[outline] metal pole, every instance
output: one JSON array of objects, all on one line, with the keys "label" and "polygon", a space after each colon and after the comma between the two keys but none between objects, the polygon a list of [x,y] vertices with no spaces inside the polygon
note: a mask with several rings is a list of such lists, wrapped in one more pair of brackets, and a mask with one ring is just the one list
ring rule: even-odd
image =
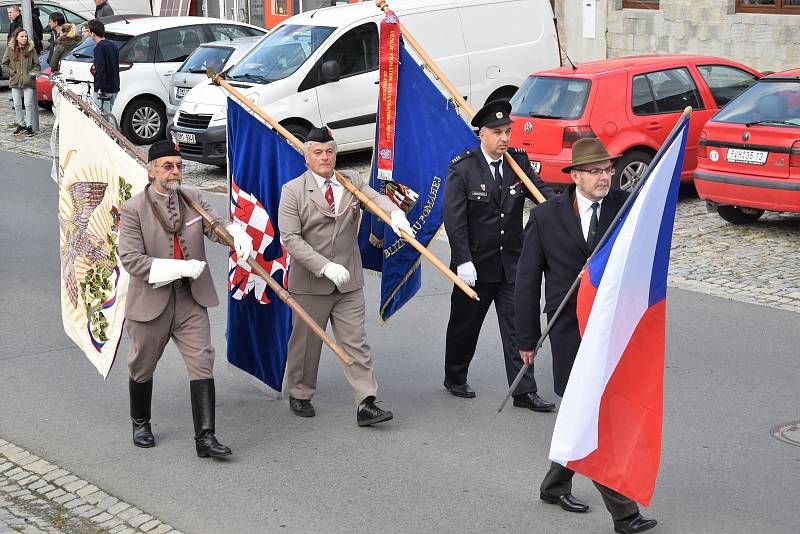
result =
[{"label": "metal pole", "polygon": [[[32,0],[22,0],[21,5],[23,22],[23,26],[28,36],[29,42],[34,43],[34,38],[32,18]],[[31,113],[32,119],[32,124],[29,125],[33,131],[38,132],[39,130],[38,103],[35,94],[35,85],[34,88],[34,97],[33,108]],[[38,54],[37,55],[37,61],[39,61]],[[24,93],[23,95],[23,104],[24,102]]]}]

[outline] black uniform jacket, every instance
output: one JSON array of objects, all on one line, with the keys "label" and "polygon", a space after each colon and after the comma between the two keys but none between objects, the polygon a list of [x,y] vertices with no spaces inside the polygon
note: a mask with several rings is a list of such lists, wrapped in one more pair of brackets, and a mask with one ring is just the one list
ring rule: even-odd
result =
[{"label": "black uniform jacket", "polygon": [[[558,198],[535,207],[531,212],[530,218],[525,229],[524,244],[520,258],[516,281],[516,296],[517,344],[520,350],[533,350],[541,334],[540,308],[542,277],[544,273],[546,302],[543,312],[548,313],[556,310],[587,260],[591,252],[584,239],[580,221],[573,206],[576,185],[572,184]],[[628,196],[627,192],[612,188],[602,202],[598,224],[598,240],[610,226]],[[577,290],[562,313],[576,315]]]},{"label": "black uniform jacket", "polygon": [[504,157],[502,168],[502,189],[496,184],[491,170],[481,150],[478,146],[458,156],[450,164],[445,188],[444,223],[451,249],[451,269],[455,270],[458,265],[471,261],[476,266],[478,282],[515,282],[517,263],[522,247],[522,215],[525,197],[531,194],[513,171],[507,161],[509,155],[514,159],[547,200],[556,196],[552,188],[544,184],[540,178],[532,172],[525,150],[510,148]]}]

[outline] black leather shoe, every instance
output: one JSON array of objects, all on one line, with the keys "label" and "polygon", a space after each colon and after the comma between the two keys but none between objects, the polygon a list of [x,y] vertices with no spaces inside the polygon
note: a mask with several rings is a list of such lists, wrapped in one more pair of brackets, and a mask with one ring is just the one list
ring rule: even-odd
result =
[{"label": "black leather shoe", "polygon": [[150,448],[156,446],[149,419],[132,419],[132,424],[133,444],[138,447],[145,448]]},{"label": "black leather shoe", "polygon": [[220,443],[216,438],[212,430],[208,429],[204,429],[199,435],[195,436],[197,456],[202,458],[226,456],[233,454],[230,448]]},{"label": "black leather shoe", "polygon": [[466,383],[459,385],[452,384],[445,379],[443,384],[444,388],[448,390],[452,395],[463,398],[474,398],[476,395],[469,385]]},{"label": "black leather shoe", "polygon": [[289,400],[289,404],[292,411],[295,415],[302,417],[315,417],[315,410],[309,399],[297,399],[290,397]]},{"label": "black leather shoe", "polygon": [[533,411],[542,412],[549,412],[555,410],[555,404],[544,400],[539,397],[537,393],[527,393],[522,395],[514,396],[513,405],[515,407],[527,408]]},{"label": "black leather shoe", "polygon": [[391,411],[384,410],[375,405],[375,397],[369,396],[360,405],[357,411],[357,426],[367,426],[391,420],[394,417]]},{"label": "black leather shoe", "polygon": [[623,534],[631,534],[643,532],[654,528],[657,524],[657,520],[645,518],[639,512],[633,516],[619,521],[614,521],[614,529],[616,533]]},{"label": "black leather shoe", "polygon": [[543,493],[540,493],[540,499],[546,503],[559,505],[564,511],[579,513],[584,513],[589,511],[589,506],[577,500],[572,494],[556,495],[551,495]]}]

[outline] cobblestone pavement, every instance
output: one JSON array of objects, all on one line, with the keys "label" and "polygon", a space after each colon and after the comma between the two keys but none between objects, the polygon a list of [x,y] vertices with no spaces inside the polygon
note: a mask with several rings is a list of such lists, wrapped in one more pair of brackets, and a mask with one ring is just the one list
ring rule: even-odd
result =
[{"label": "cobblestone pavement", "polygon": [[170,526],[105,492],[95,486],[7,441],[0,439],[0,534],[20,533],[29,534],[95,534],[100,533],[123,534],[182,534]]},{"label": "cobblestone pavement", "polygon": [[[800,214],[766,213],[756,224],[739,226],[727,223],[715,214],[707,213],[703,203],[689,188],[685,188],[677,210],[670,268],[670,286],[739,301],[768,306],[800,313]],[[69,473],[0,439],[0,534],[15,532],[77,534],[103,532],[131,534],[142,532],[179,534],[167,525]],[[16,138],[11,134],[13,115],[8,90],[0,93],[0,149],[35,157],[50,158],[50,137],[53,121],[52,112],[40,111],[41,132],[32,138]],[[185,182],[208,191],[223,193],[227,191],[225,169],[187,161]],[[339,167],[367,172],[370,162],[368,153],[340,155]]]}]

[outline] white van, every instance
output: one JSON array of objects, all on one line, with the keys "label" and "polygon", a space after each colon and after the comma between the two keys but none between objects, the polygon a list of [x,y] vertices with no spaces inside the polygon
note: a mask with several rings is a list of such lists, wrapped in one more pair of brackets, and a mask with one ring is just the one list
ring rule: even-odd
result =
[{"label": "white van", "polygon": [[[227,72],[227,79],[250,100],[256,103],[299,138],[303,139],[312,127],[326,124],[332,131],[342,152],[370,148],[374,141],[378,83],[379,23],[383,16],[372,1],[320,9],[295,15],[277,26],[239,62]],[[492,99],[511,97],[530,72],[559,66],[559,51],[550,0],[394,0],[390,5],[405,26],[476,110]],[[177,135],[183,157],[201,162],[225,165],[225,141],[226,97],[221,89],[205,81],[192,89],[184,98],[170,127]]]},{"label": "white van", "polygon": [[[111,7],[116,15],[148,15],[152,14],[152,10],[150,0],[108,0],[108,3]],[[91,21],[94,17],[96,6],[93,0],[58,0],[58,4],[66,8],[84,16]]]}]

